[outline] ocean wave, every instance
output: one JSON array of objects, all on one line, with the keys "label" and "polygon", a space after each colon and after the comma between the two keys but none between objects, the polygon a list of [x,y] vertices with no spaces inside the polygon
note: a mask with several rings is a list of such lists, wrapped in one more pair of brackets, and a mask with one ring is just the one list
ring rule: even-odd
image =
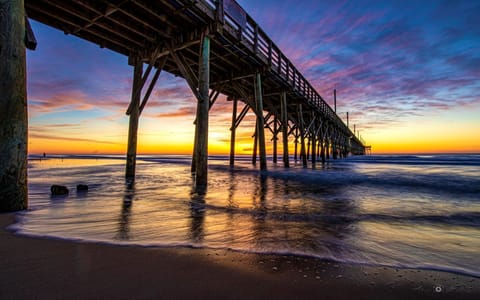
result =
[{"label": "ocean wave", "polygon": [[[473,200],[480,200],[480,177],[457,174],[440,173],[442,174],[413,173],[391,170],[366,173],[358,173],[353,170],[349,171],[323,170],[291,169],[289,170],[277,170],[260,173],[271,178],[282,179],[288,181],[295,181],[309,187],[318,187],[320,188],[358,186],[362,185],[386,188],[408,189],[428,190],[438,193],[442,193],[469,195],[473,197]],[[238,168],[233,172],[258,173],[258,171]],[[216,166],[216,170],[223,169],[231,173],[232,171],[222,166]]]},{"label": "ocean wave", "polygon": [[370,214],[363,215],[358,218],[358,220],[385,221],[417,223],[433,225],[441,225],[450,226],[448,225],[462,226],[480,228],[480,212],[464,212],[462,213],[456,213],[448,215],[412,215],[396,216],[392,215]]},{"label": "ocean wave", "polygon": [[471,154],[469,155],[386,155],[364,156],[354,156],[347,158],[346,162],[366,163],[375,164],[390,164],[413,165],[433,165],[440,166],[438,165],[451,166],[480,166],[480,155],[476,154]]},{"label": "ocean wave", "polygon": [[474,268],[464,267],[456,265],[423,263],[414,262],[408,263],[392,260],[392,261],[380,263],[371,259],[367,256],[349,255],[345,252],[329,251],[322,253],[314,252],[307,250],[303,250],[287,248],[251,247],[247,248],[238,246],[222,246],[205,243],[192,242],[186,241],[171,241],[165,240],[161,241],[143,240],[126,240],[106,239],[90,237],[76,237],[69,235],[63,235],[55,234],[30,232],[24,229],[21,221],[11,225],[6,229],[21,236],[40,238],[46,238],[56,240],[61,240],[80,243],[91,243],[103,245],[122,246],[149,248],[165,248],[163,249],[176,248],[207,249],[212,250],[225,250],[250,254],[287,256],[309,258],[338,263],[379,267],[385,267],[401,269],[411,269],[428,270],[444,272],[480,278],[480,271]]},{"label": "ocean wave", "polygon": [[[326,211],[317,210],[317,211],[308,210],[308,212],[285,211],[270,207],[248,208],[241,208],[230,206],[219,206],[203,203],[191,202],[189,204],[192,210],[199,212],[203,215],[207,210],[217,212],[225,213],[231,215],[238,214],[251,216],[257,219],[271,219],[284,222],[290,222],[323,223],[333,225],[346,225],[363,221],[378,222],[390,222],[416,224],[439,226],[462,226],[467,227],[480,228],[480,212],[473,211],[469,212],[459,212],[445,215],[425,214],[418,214],[413,211],[399,215],[387,214],[364,213],[358,212],[354,209],[330,209]],[[341,206],[348,207],[348,203]]]}]

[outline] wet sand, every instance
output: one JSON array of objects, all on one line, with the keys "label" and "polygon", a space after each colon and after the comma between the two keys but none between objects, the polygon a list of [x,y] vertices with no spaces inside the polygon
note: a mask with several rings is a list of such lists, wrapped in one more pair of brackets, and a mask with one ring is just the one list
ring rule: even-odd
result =
[{"label": "wet sand", "polygon": [[74,242],[69,241],[18,236],[4,229],[15,220],[15,214],[0,214],[0,299],[49,299],[53,298],[74,299],[108,298],[121,299],[318,299],[480,299],[480,279],[444,272],[342,264],[304,257],[250,254],[223,250],[177,248],[150,248]]}]

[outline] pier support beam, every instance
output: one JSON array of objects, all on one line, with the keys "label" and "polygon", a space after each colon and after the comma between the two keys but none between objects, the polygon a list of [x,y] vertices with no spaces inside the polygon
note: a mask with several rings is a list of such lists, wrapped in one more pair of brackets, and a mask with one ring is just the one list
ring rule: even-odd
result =
[{"label": "pier support beam", "polygon": [[306,156],[307,162],[310,158],[310,151],[311,143],[311,139],[307,137],[307,141]]},{"label": "pier support beam", "polygon": [[327,136],[325,140],[326,158],[327,159],[329,160],[330,158],[330,137],[328,133],[327,132]]},{"label": "pier support beam", "polygon": [[322,163],[323,165],[326,161],[326,154],[328,147],[327,141],[328,137],[328,124],[325,124],[322,130],[321,145],[321,157]]},{"label": "pier support beam", "polygon": [[338,143],[337,138],[337,133],[334,132],[334,135],[332,141],[332,148],[333,158],[335,161],[338,157],[338,153],[337,144]]},{"label": "pier support beam", "polygon": [[276,116],[274,117],[273,126],[273,163],[275,163],[276,164],[278,160],[277,153],[278,132],[277,123],[278,121]]},{"label": "pier support beam", "polygon": [[307,167],[306,147],[305,146],[305,130],[302,106],[301,104],[298,104],[298,110],[299,120],[300,126],[301,150],[300,149],[302,159],[303,167]]},{"label": "pier support beam", "polygon": [[153,76],[141,102],[140,101],[143,87],[144,87],[154,66],[157,50],[152,55],[147,68],[145,72],[143,72],[143,63],[139,56],[129,56],[129,64],[134,66],[131,101],[127,110],[126,114],[129,115],[129,128],[127,152],[127,156],[125,177],[131,179],[135,177],[137,147],[138,124],[140,116],[147,103],[155,85],[160,75],[162,69],[166,61],[166,58],[162,59],[154,75]]},{"label": "pier support beam", "polygon": [[317,155],[316,152],[317,143],[316,140],[316,132],[315,123],[313,123],[312,128],[312,139],[311,144],[312,142],[311,151],[311,156],[312,168],[315,168],[316,164]]},{"label": "pier support beam", "polygon": [[128,138],[127,154],[126,169],[125,178],[134,178],[136,165],[137,143],[138,126],[140,113],[140,93],[137,92],[141,87],[142,76],[143,72],[143,62],[138,58],[134,58],[134,68],[133,77],[132,96],[130,106],[129,105],[130,110]]},{"label": "pier support beam", "polygon": [[317,160],[321,158],[321,138],[319,134],[317,137],[318,141],[317,142]]},{"label": "pier support beam", "polygon": [[232,124],[230,130],[231,130],[230,151],[230,166],[232,167],[234,166],[235,156],[235,146],[236,130],[237,114],[237,110],[238,100],[234,98],[233,102],[232,117]]},{"label": "pier support beam", "polygon": [[289,168],[289,157],[288,136],[288,114],[287,107],[286,92],[282,92],[281,95],[281,122],[282,126],[283,150],[283,158],[284,166],[285,168]]},{"label": "pier support beam", "polygon": [[192,166],[191,170],[195,175],[195,183],[197,187],[203,187],[207,185],[208,161],[208,127],[209,109],[218,95],[217,93],[210,102],[209,90],[210,80],[210,38],[207,32],[203,32],[200,42],[200,48],[198,78],[180,51],[175,50],[173,46],[169,45],[169,52],[172,59],[174,60],[197,100],[197,108],[195,126],[194,148],[192,158]]},{"label": "pier support beam", "polygon": [[257,157],[258,139],[257,131],[258,129],[258,125],[256,121],[255,130],[253,136],[254,139],[253,143],[252,160],[252,164],[255,165],[256,165]]},{"label": "pier support beam", "polygon": [[320,156],[322,163],[323,164],[324,164],[326,160],[325,157],[325,138],[322,138],[320,141]]},{"label": "pier support beam", "polygon": [[24,0],[14,0],[10,1],[0,0],[0,102],[0,211],[14,211],[26,209],[28,205],[27,172],[28,119],[27,114],[26,77],[25,21]]},{"label": "pier support beam", "polygon": [[208,35],[204,35],[202,39],[199,65],[198,90],[199,97],[197,103],[196,125],[197,137],[195,141],[195,159],[196,171],[195,175],[196,179],[196,186],[206,186],[208,177],[208,136],[209,114],[210,101],[209,96],[210,68],[210,38]]},{"label": "pier support beam", "polygon": [[266,155],[266,149],[264,128],[263,105],[262,83],[261,78],[261,74],[257,73],[255,77],[255,100],[256,104],[257,124],[256,133],[258,140],[259,151],[260,159],[260,170],[267,170]]},{"label": "pier support beam", "polygon": [[298,139],[299,135],[298,131],[298,127],[295,128],[295,132],[294,149],[294,158],[295,164],[298,160]]},{"label": "pier support beam", "polygon": [[[212,91],[209,96],[209,112],[212,107],[216,101],[220,93],[219,91]],[[194,142],[193,153],[192,151],[192,156],[191,173],[194,174],[196,173],[196,142]],[[196,123],[197,125],[197,120],[195,119],[193,123],[194,123],[195,128],[194,137],[194,141],[198,141],[198,135],[197,128]]]}]

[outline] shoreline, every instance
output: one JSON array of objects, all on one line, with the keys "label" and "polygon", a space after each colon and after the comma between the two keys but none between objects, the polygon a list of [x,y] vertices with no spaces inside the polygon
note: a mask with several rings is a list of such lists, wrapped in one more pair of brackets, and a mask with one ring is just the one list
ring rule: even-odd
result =
[{"label": "shoreline", "polygon": [[15,213],[0,213],[0,220],[0,299],[41,298],[107,298],[126,299],[130,298],[223,299],[314,299],[320,298],[351,299],[452,299],[478,299],[480,292],[480,278],[438,271],[354,265],[296,256],[245,253],[226,250],[187,248],[157,248],[90,243],[31,237],[17,235],[4,229],[15,222]]}]

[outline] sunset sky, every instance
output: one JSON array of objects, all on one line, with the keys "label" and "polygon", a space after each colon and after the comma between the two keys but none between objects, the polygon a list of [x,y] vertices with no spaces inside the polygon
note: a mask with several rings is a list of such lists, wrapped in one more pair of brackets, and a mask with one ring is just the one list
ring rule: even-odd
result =
[{"label": "sunset sky", "polygon": [[[355,124],[368,145],[372,145],[373,153],[397,153],[480,152],[480,3],[475,1],[394,1],[238,0],[239,4],[248,12],[328,102],[333,105],[333,88],[337,89],[337,111],[342,119],[346,120],[346,112],[350,112],[350,125]],[[131,95],[132,67],[128,65],[126,57],[39,23],[31,21],[38,43],[37,50],[27,52],[29,119],[29,153],[125,154],[129,119],[125,114]],[[141,117],[138,148],[139,153],[190,154],[193,144],[195,100],[185,81],[164,72],[160,77],[155,90]],[[210,154],[228,153],[232,104],[221,97],[211,110],[209,143]],[[237,142],[237,153],[249,154],[251,149],[254,117],[250,115],[240,127]]]}]

